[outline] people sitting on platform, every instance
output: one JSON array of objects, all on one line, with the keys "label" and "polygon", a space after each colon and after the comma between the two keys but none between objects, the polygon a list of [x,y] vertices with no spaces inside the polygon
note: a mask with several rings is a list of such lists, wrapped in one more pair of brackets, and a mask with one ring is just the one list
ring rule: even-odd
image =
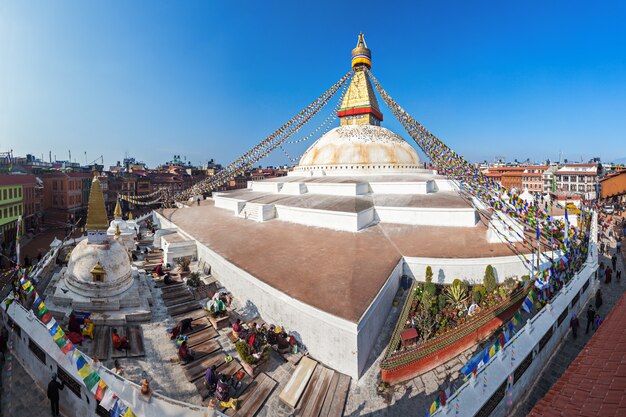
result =
[{"label": "people sitting on platform", "polygon": [[218,375],[216,369],[216,365],[212,365],[212,366],[208,368],[206,372],[204,381],[205,385],[211,394],[215,391],[215,390],[218,379]]},{"label": "people sitting on platform", "polygon": [[171,340],[173,340],[177,338],[180,334],[184,334],[185,332],[189,332],[193,330],[192,322],[192,318],[186,318],[182,320],[173,328],[171,330],[168,334],[169,335]]},{"label": "people sitting on platform", "polygon": [[118,350],[128,350],[130,349],[130,345],[128,340],[126,336],[120,337],[118,334],[117,329],[114,328],[112,331],[112,340],[114,348]]},{"label": "people sitting on platform", "polygon": [[124,370],[121,366],[118,360],[114,360],[114,367],[112,370],[116,375],[123,376],[124,374]]},{"label": "people sitting on platform", "polygon": [[218,298],[219,299],[212,299],[207,302],[207,309],[213,318],[214,317],[218,317],[222,316],[226,314],[226,305],[223,300]]},{"label": "people sitting on platform", "polygon": [[242,329],[241,321],[238,317],[232,327],[232,332],[233,336],[237,339],[239,339],[239,335]]},{"label": "people sitting on platform", "polygon": [[169,273],[165,273],[164,276],[163,280],[165,285],[169,285],[175,283],[175,281],[174,281]]},{"label": "people sitting on platform", "polygon": [[194,359],[194,355],[192,351],[187,345],[187,340],[183,341],[179,347],[178,352],[178,357],[182,364],[186,364],[193,360]]},{"label": "people sitting on platform", "polygon": [[163,260],[161,260],[161,262],[156,266],[153,274],[155,278],[163,276],[165,272],[163,266]]},{"label": "people sitting on platform", "polygon": [[81,324],[75,314],[72,312],[69,317],[69,321],[68,328],[69,332],[81,333]]}]

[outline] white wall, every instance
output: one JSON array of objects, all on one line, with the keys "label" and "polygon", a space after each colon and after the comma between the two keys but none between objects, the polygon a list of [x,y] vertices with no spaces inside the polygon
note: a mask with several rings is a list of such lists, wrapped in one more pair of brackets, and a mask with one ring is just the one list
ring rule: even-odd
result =
[{"label": "white wall", "polygon": [[528,275],[529,271],[521,259],[517,256],[506,256],[502,257],[478,258],[433,258],[411,257],[404,257],[405,262],[404,273],[420,281],[424,281],[426,267],[431,266],[433,273],[433,282],[443,284],[450,284],[457,278],[470,283],[482,283],[486,266],[490,264],[494,268],[494,272],[498,281],[501,282],[508,277],[515,277],[520,278],[524,275]]},{"label": "white wall", "polygon": [[376,213],[381,222],[420,225],[445,226],[468,227],[474,227],[477,223],[475,210],[473,208],[461,209],[435,208],[397,207],[379,206],[375,206]]},{"label": "white wall", "polygon": [[359,375],[366,371],[365,367],[372,349],[377,341],[391,309],[393,301],[401,283],[401,277],[403,273],[403,267],[404,261],[401,259],[393,270],[385,284],[359,321],[358,330],[358,353]]},{"label": "white wall", "polygon": [[[282,324],[289,332],[294,332],[305,345],[312,356],[327,365],[354,378],[358,378],[359,373],[357,335],[357,324],[332,315],[301,302],[279,291],[259,280],[245,271],[232,264],[200,242],[198,242],[198,258],[203,260],[211,266],[212,275],[244,304],[252,308],[256,308],[264,319],[270,323]],[[161,222],[169,227],[174,226],[171,222],[159,215]]]},{"label": "white wall", "polygon": [[281,220],[311,226],[322,227],[337,230],[356,232],[358,229],[358,217],[357,213],[351,213],[335,211],[322,210],[276,205],[276,217]]},{"label": "white wall", "polygon": [[379,194],[426,194],[432,191],[433,187],[433,180],[428,181],[414,182],[370,182],[369,187],[372,193]]},{"label": "white wall", "polygon": [[[337,195],[342,196],[353,196],[358,195],[357,188],[357,183],[312,183],[304,183],[309,194]],[[363,186],[358,189],[363,193]]]},{"label": "white wall", "polygon": [[237,199],[231,198],[226,197],[226,195],[220,195],[218,194],[213,197],[214,201],[215,207],[225,209],[231,211],[235,216],[239,213],[245,204],[245,202]]}]

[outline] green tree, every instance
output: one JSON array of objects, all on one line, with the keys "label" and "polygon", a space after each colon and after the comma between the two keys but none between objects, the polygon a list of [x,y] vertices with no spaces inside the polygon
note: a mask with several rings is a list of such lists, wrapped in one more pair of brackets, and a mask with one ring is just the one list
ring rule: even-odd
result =
[{"label": "green tree", "polygon": [[485,272],[484,280],[483,283],[485,288],[488,293],[491,293],[496,289],[497,285],[496,279],[494,273],[493,267],[491,265],[487,265]]}]

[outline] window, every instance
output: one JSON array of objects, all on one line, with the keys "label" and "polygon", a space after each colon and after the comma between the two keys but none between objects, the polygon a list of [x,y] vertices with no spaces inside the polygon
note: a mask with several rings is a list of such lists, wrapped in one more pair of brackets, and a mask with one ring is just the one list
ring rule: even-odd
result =
[{"label": "window", "polygon": [[9,191],[9,199],[12,199],[13,197],[13,188],[10,188]]},{"label": "window", "polygon": [[22,197],[22,188],[18,188],[19,196],[17,197]]},{"label": "window", "polygon": [[6,200],[7,198],[7,191],[5,188],[3,191],[3,199]]},{"label": "window", "polygon": [[57,181],[53,181],[52,184],[53,191],[56,191],[57,189]]},{"label": "window", "polygon": [[569,311],[570,310],[566,308],[559,317],[558,320],[558,325],[560,326],[567,317]]},{"label": "window", "polygon": [[553,329],[551,326],[550,328],[546,333],[540,340],[539,345],[538,352],[540,352],[550,339],[553,334]]},{"label": "window", "polygon": [[29,339],[29,348],[38,359],[45,365],[46,363],[46,355],[44,351],[31,339]]},{"label": "window", "polygon": [[521,377],[530,365],[531,364],[533,359],[532,356],[532,350],[515,370],[514,375],[514,382],[516,383]]}]

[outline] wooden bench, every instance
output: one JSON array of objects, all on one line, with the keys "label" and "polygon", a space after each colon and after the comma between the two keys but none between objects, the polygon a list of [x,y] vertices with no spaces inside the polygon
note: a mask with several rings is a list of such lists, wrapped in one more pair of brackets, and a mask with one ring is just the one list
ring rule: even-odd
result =
[{"label": "wooden bench", "polygon": [[208,368],[214,365],[217,367],[223,364],[225,356],[224,351],[219,350],[201,360],[201,361],[183,369],[183,371],[188,381],[193,381],[199,378],[205,374]]},{"label": "wooden bench", "polygon": [[193,348],[193,347],[205,342],[216,337],[217,333],[214,329],[209,327],[201,331],[191,334],[187,336],[187,343],[188,347]]},{"label": "wooden bench", "polygon": [[181,278],[177,278],[173,276],[170,275],[171,278],[173,282],[172,284],[165,284],[163,278],[153,278],[156,287],[159,288],[166,289],[164,288],[169,288],[177,286],[182,286],[183,282]]},{"label": "wooden bench", "polygon": [[192,328],[191,330],[187,330],[181,333],[184,335],[189,335],[194,334],[207,328],[211,325],[207,317],[203,316],[192,320]]},{"label": "wooden bench", "polygon": [[319,417],[343,417],[345,405],[347,398],[351,379],[349,376],[335,372],[331,381],[324,403],[320,412]]},{"label": "wooden bench", "polygon": [[194,360],[183,365],[184,367],[189,368],[195,365],[201,361],[207,356],[221,349],[221,345],[219,343],[216,339],[211,339],[195,346],[191,349],[194,356]]},{"label": "wooden bench", "polygon": [[333,370],[322,366],[317,366],[309,382],[296,411],[295,415],[299,417],[318,417],[323,406],[334,372]]},{"label": "wooden bench", "polygon": [[191,293],[187,292],[186,294],[182,294],[178,297],[166,298],[162,299],[166,307],[171,307],[182,304],[187,303],[191,301],[194,301],[194,297]]},{"label": "wooden bench", "polygon": [[189,313],[197,311],[202,309],[199,303],[195,301],[191,301],[186,303],[177,305],[176,306],[168,307],[169,314],[173,317],[184,315],[189,315]]},{"label": "wooden bench", "polygon": [[145,356],[145,352],[142,327],[138,326],[127,326],[125,329],[126,335],[128,336],[128,340],[130,344],[130,348],[127,353],[128,357],[140,357]]},{"label": "wooden bench", "polygon": [[[241,366],[238,361],[234,360],[229,363],[221,365],[216,371],[221,374],[226,376],[227,378],[231,378],[235,373],[241,370]],[[206,386],[204,382],[205,379],[204,374],[202,377],[193,382],[203,400],[211,396],[211,394]]]},{"label": "wooden bench", "polygon": [[314,371],[317,366],[317,362],[307,357],[304,357],[296,368],[294,372],[282,391],[279,395],[279,400],[293,409],[297,404],[314,372]]},{"label": "wooden bench", "polygon": [[252,382],[248,387],[248,388],[238,399],[238,405],[239,409],[235,411],[229,408],[223,412],[227,415],[232,416],[253,417],[258,413],[277,384],[278,383],[264,373],[260,373]]},{"label": "wooden bench", "polygon": [[108,360],[110,349],[111,341],[110,328],[107,326],[97,325],[94,331],[93,345],[93,351],[92,355],[96,356],[102,361]]}]

